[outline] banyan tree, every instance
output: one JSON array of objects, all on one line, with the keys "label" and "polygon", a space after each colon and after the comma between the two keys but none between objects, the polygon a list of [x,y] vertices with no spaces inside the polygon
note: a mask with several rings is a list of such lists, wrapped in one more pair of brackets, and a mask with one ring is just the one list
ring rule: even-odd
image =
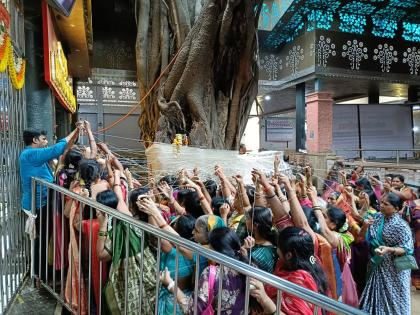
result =
[{"label": "banyan tree", "polygon": [[211,148],[237,149],[246,125],[252,104],[257,94],[258,84],[258,44],[257,33],[259,16],[263,0],[136,0],[136,14],[137,30],[136,47],[137,75],[141,97],[144,97],[163,71],[167,70],[153,91],[141,105],[142,112],[139,121],[142,140],[147,141],[171,142],[177,133],[187,134],[191,144]]}]

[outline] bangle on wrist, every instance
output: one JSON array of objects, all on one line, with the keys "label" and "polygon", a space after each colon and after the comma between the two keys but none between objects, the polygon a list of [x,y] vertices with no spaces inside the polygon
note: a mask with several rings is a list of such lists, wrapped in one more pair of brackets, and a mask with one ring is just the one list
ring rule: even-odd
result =
[{"label": "bangle on wrist", "polygon": [[169,292],[172,292],[173,287],[174,289],[175,284],[174,280],[170,280],[172,281],[168,284],[167,288]]},{"label": "bangle on wrist", "polygon": [[121,184],[117,184],[115,183],[114,182],[113,187],[117,186],[121,186]]},{"label": "bangle on wrist", "polygon": [[98,231],[98,236],[101,237],[107,237],[108,234],[107,231]]},{"label": "bangle on wrist", "polygon": [[275,197],[277,195],[275,194],[274,194],[270,196],[265,195],[266,200],[267,199],[271,199]]}]

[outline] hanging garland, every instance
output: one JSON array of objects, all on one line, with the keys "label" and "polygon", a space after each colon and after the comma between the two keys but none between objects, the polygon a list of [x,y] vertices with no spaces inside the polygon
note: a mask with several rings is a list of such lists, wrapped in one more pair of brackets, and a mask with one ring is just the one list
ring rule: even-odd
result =
[{"label": "hanging garland", "polygon": [[0,31],[0,72],[5,72],[7,67],[12,86],[16,89],[21,90],[25,82],[25,75],[26,63],[24,59],[19,57],[15,57],[14,50],[11,41],[10,36],[4,31]]},{"label": "hanging garland", "polygon": [[7,33],[3,32],[4,33],[0,33],[0,72],[4,72],[6,70],[8,62],[8,58],[10,46],[10,41],[8,37]]}]

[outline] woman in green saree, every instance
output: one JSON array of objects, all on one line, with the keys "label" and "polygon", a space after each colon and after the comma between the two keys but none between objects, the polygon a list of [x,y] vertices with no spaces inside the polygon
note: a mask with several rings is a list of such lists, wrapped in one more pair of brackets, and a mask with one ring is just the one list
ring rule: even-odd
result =
[{"label": "woman in green saree", "polygon": [[[137,314],[139,313],[148,315],[154,314],[156,277],[156,259],[147,241],[144,242],[143,255],[141,245],[141,232],[124,222],[117,220],[113,228],[108,233],[108,219],[105,213],[97,211],[97,216],[100,223],[99,234],[97,245],[97,253],[100,260],[105,261],[112,261],[108,280],[104,290],[103,307],[106,314],[125,314],[125,308],[127,308],[127,314]],[[119,171],[115,171],[114,191],[108,190],[102,192],[97,195],[96,200],[100,203],[110,207],[114,208],[127,215],[132,216],[122,197],[122,192],[119,180]],[[125,281],[127,281],[129,290],[125,293]],[[126,261],[127,262],[128,276],[125,280],[126,270]],[[128,258],[125,258],[128,246]],[[141,277],[143,279],[141,284],[140,282]],[[128,244],[127,241],[127,232],[128,234]],[[127,300],[124,299],[127,294]]]}]

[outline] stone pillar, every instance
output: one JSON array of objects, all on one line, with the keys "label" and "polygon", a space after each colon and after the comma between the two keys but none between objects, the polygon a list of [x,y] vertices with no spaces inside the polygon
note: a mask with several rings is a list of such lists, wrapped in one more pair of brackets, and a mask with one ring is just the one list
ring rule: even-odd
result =
[{"label": "stone pillar", "polygon": [[296,142],[296,151],[304,150],[306,149],[305,120],[305,82],[296,85]]},{"label": "stone pillar", "polygon": [[[41,1],[29,0],[25,2],[25,49],[26,64],[25,87],[26,98],[27,124],[28,129],[47,130],[47,137],[50,143],[53,143],[55,118],[52,93],[45,81],[44,76],[44,60],[42,22]],[[26,12],[31,12],[27,15]]]},{"label": "stone pillar", "polygon": [[333,110],[333,104],[332,93],[326,92],[317,92],[306,95],[307,127],[307,139],[306,141],[308,153],[314,153],[327,152],[331,151],[332,147]]}]

